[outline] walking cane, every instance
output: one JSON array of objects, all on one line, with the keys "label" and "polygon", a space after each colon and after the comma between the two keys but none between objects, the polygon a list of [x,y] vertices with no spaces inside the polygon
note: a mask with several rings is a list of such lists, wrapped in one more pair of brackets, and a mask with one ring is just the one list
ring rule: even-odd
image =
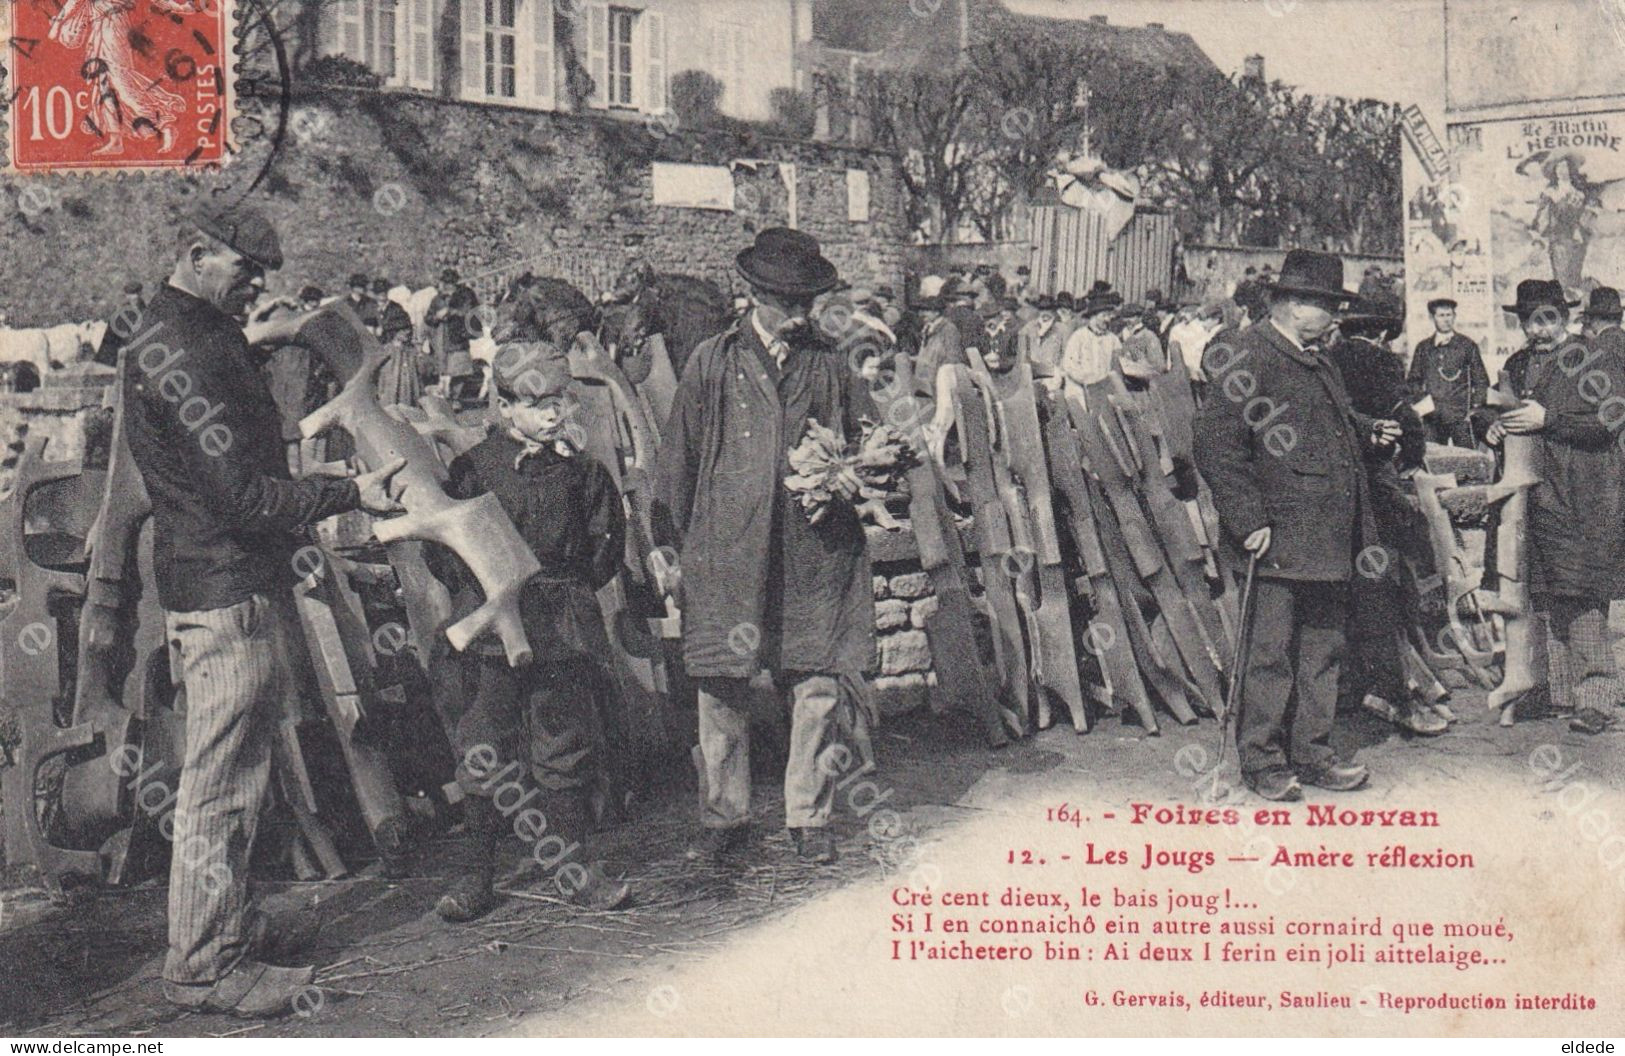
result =
[{"label": "walking cane", "polygon": [[1257,552],[1250,551],[1243,587],[1240,606],[1240,622],[1231,674],[1220,731],[1220,742],[1215,770],[1223,764],[1231,726],[1241,703],[1251,643],[1251,625],[1254,579],[1258,556]]}]

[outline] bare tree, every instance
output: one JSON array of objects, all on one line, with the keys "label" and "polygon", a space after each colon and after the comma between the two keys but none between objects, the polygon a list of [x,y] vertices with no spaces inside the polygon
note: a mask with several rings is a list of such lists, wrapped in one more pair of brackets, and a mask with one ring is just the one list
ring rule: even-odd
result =
[{"label": "bare tree", "polygon": [[978,174],[987,157],[984,114],[973,71],[961,66],[945,71],[882,70],[866,74],[858,83],[856,107],[865,117],[876,145],[894,152],[900,160],[901,177],[908,192],[908,219],[912,230],[923,230],[938,238],[950,238],[971,210]]}]

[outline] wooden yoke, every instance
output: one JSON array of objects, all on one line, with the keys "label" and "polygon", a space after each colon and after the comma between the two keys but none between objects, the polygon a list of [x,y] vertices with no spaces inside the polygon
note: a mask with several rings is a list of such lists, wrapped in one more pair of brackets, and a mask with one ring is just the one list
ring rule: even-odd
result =
[{"label": "wooden yoke", "polygon": [[[1527,509],[1530,490],[1540,482],[1538,441],[1533,436],[1508,434],[1502,440],[1504,456],[1501,478],[1493,488],[1492,501],[1503,501],[1498,525],[1496,558],[1498,608],[1505,614],[1505,658],[1502,681],[1487,695],[1486,706],[1492,712],[1500,711],[1500,726],[1512,725],[1517,702],[1538,683],[1534,667],[1535,644],[1528,582]],[[1490,406],[1516,405],[1509,392],[1500,389],[1489,392]]]},{"label": "wooden yoke", "polygon": [[336,426],[344,429],[353,439],[358,455],[368,467],[378,467],[401,457],[407,461],[396,477],[405,514],[374,522],[374,535],[385,545],[411,541],[431,541],[448,547],[462,559],[479,583],[485,599],[478,609],[445,630],[448,641],[460,652],[487,630],[496,632],[511,666],[527,664],[534,654],[524,632],[518,605],[520,591],[541,567],[493,494],[469,500],[452,500],[441,487],[447,476],[431,442],[411,425],[387,413],[378,400],[376,379],[387,358],[371,335],[357,325],[355,335],[364,351],[361,368],[348,378],[339,395],[300,422],[301,436],[311,439]]}]

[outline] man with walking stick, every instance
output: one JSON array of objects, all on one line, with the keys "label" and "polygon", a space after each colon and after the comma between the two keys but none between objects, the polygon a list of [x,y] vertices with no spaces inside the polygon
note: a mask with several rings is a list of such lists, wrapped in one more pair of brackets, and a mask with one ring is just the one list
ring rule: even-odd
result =
[{"label": "man with walking stick", "polygon": [[1249,626],[1239,636],[1247,645],[1232,678],[1243,679],[1235,718],[1242,779],[1266,800],[1301,800],[1303,784],[1344,792],[1362,787],[1370,776],[1363,765],[1339,763],[1329,745],[1344,649],[1351,579],[1355,575],[1394,576],[1396,562],[1378,544],[1362,457],[1367,446],[1389,447],[1400,434],[1398,423],[1358,415],[1351,407],[1338,370],[1316,345],[1352,297],[1342,286],[1342,260],[1328,253],[1294,250],[1269,288],[1269,316],[1208,350],[1210,398],[1196,419],[1195,452],[1198,468],[1210,486],[1226,537],[1246,550],[1253,563]]}]

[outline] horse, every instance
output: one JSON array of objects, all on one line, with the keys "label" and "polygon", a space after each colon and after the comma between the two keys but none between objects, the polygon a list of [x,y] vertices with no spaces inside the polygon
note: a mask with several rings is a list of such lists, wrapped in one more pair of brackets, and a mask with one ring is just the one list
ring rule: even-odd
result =
[{"label": "horse", "polygon": [[633,384],[641,384],[651,369],[647,340],[656,333],[662,336],[673,373],[678,378],[697,344],[724,331],[731,318],[730,297],[712,281],[685,275],[664,273],[644,282],[626,303],[609,306],[603,313],[603,325],[599,332],[600,343],[611,350]]}]

